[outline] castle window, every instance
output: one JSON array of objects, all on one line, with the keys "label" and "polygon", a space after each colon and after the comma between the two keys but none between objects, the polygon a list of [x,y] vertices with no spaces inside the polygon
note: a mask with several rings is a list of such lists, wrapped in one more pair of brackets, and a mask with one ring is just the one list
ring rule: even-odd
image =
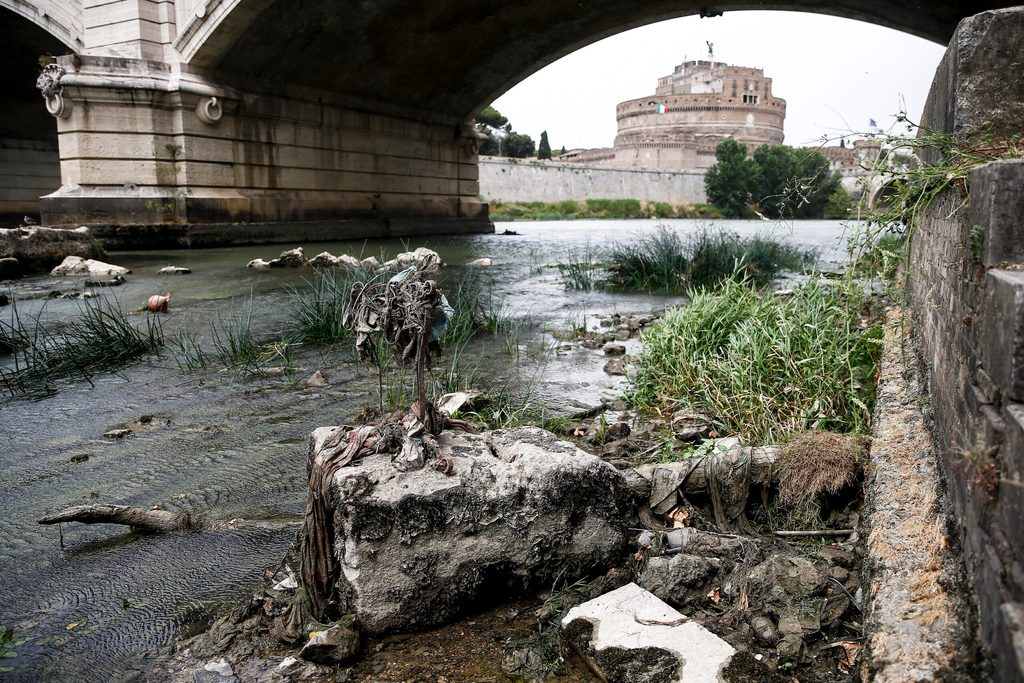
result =
[{"label": "castle window", "polygon": [[743,104],[757,104],[758,100],[758,94],[743,94]]}]

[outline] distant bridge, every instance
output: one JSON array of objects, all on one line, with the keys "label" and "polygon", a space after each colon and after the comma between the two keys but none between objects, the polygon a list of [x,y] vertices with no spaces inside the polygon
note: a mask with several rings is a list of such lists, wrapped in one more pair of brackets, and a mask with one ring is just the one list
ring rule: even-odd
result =
[{"label": "distant bridge", "polygon": [[[623,30],[672,17],[712,12],[695,0],[648,0],[643,2],[556,0],[378,0],[372,3],[333,0],[0,0],[0,52],[5,58],[4,98],[0,104],[0,215],[41,214],[46,224],[92,225],[115,244],[175,245],[490,230],[486,207],[479,199],[476,136],[469,122],[489,102],[538,69],[583,46]],[[1012,3],[947,1],[921,7],[875,0],[841,0],[829,3],[792,0],[763,3],[730,1],[714,5],[714,12],[756,8],[820,12],[869,21],[945,43],[963,16]],[[40,54],[58,56],[42,85],[51,87],[46,105],[35,88]],[[282,222],[297,223],[284,233],[276,227]]]}]

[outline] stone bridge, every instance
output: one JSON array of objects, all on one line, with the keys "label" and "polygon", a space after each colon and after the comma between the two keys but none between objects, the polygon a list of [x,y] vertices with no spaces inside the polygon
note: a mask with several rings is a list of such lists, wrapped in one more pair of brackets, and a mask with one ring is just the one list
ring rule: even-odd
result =
[{"label": "stone bridge", "polygon": [[[436,2],[324,0],[0,0],[0,50],[5,58],[4,97],[0,104],[0,213],[10,221],[32,213],[52,225],[91,225],[113,245],[165,246],[490,230],[486,207],[479,199],[476,138],[469,122],[484,105],[539,68],[587,44],[622,30],[671,17],[751,8],[814,11],[871,21],[945,43],[962,16],[1005,3],[950,1],[931,3],[925,9],[874,0],[748,2],[731,0],[707,9],[698,0],[648,0],[628,3],[610,0],[440,0]],[[34,88],[44,54],[58,58],[46,71],[52,91],[45,103]]]}]

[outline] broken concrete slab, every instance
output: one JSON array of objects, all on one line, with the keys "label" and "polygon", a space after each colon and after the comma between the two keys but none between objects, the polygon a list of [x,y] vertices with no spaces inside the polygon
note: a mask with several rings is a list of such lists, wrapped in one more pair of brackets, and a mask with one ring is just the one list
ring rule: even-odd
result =
[{"label": "broken concrete slab", "polygon": [[[550,585],[556,577],[565,582],[610,568],[627,552],[627,531],[632,513],[633,496],[622,475],[610,465],[543,430],[525,427],[478,434],[443,432],[438,438],[438,461],[447,465],[400,472],[387,454],[374,455],[338,470],[330,487],[334,506],[334,545],[342,567],[336,590],[339,613],[355,613],[360,629],[376,633],[422,629],[448,621],[475,604],[498,593],[504,597]],[[316,454],[337,433],[335,428],[320,428],[311,435],[310,454]]]},{"label": "broken concrete slab", "polygon": [[563,635],[597,673],[609,683],[718,683],[721,679],[721,673],[735,652],[733,647],[703,627],[687,618],[647,591],[632,583],[571,609],[562,621]]}]

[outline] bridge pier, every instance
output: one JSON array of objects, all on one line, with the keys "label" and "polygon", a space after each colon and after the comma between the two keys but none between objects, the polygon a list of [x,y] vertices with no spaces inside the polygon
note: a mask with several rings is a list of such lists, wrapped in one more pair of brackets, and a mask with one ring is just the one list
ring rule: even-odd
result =
[{"label": "bridge pier", "polygon": [[163,63],[135,58],[67,56],[51,69],[47,107],[57,120],[62,187],[41,199],[43,223],[61,226],[88,225],[113,248],[189,246],[277,241],[320,240],[436,233],[485,232],[494,230],[479,196],[476,143],[472,130],[449,118],[346,98],[335,93],[292,86],[248,90],[225,85]]}]

